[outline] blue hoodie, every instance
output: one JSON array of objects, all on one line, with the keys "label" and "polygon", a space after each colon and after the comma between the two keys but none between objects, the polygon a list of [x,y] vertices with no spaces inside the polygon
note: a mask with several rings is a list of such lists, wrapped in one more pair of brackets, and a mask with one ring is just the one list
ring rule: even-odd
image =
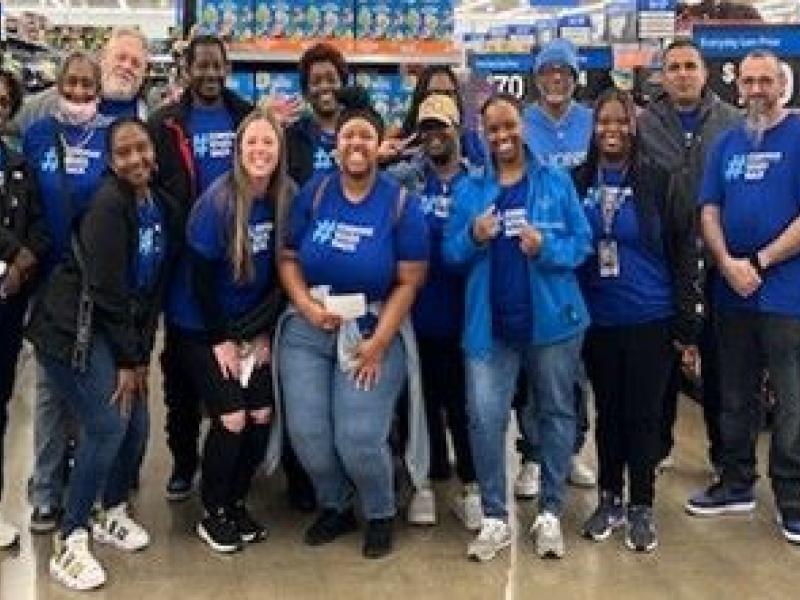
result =
[{"label": "blue hoodie", "polygon": [[[589,326],[589,315],[581,294],[575,271],[591,253],[591,230],[571,180],[564,170],[543,165],[528,152],[528,191],[527,208],[528,221],[543,233],[543,242],[539,253],[530,259],[529,269],[533,315],[531,340],[534,345],[548,345],[566,340],[584,331]],[[477,245],[471,233],[473,222],[496,202],[501,190],[490,163],[486,165],[489,170],[484,176],[475,176],[461,179],[455,189],[453,211],[445,227],[443,255],[446,262],[467,268],[465,320],[462,344],[469,358],[484,358],[492,352],[493,346],[491,298],[491,244]]]}]

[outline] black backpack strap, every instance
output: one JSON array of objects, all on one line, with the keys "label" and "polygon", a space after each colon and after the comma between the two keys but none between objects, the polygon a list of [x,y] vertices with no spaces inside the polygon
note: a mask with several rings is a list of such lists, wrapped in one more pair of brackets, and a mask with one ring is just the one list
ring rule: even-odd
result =
[{"label": "black backpack strap", "polygon": [[316,215],[321,202],[323,196],[330,182],[332,175],[329,174],[324,177],[315,191],[312,201],[311,211],[312,209],[312,215]]}]

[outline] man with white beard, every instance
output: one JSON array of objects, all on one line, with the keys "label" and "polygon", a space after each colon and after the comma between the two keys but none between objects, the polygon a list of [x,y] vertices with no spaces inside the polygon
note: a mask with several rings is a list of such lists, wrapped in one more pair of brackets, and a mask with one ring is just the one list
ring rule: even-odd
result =
[{"label": "man with white beard", "polygon": [[[137,116],[143,119],[147,118],[145,101],[139,97],[147,70],[149,55],[147,39],[141,31],[133,28],[118,28],[113,30],[99,57],[100,61],[102,82],[101,101],[97,112],[115,119],[121,116]],[[8,125],[8,132],[22,136],[30,125],[44,117],[53,114],[57,104],[58,94],[54,86],[26,99],[19,113]]]},{"label": "man with white beard", "polygon": [[776,394],[775,421],[769,459],[769,472],[783,536],[791,543],[800,544],[800,145],[800,117],[789,114],[780,102],[788,83],[775,54],[754,50],[740,64],[738,86],[748,112],[745,122],[722,135],[708,159],[700,194],[702,234],[717,266],[715,300],[718,313],[722,404],[721,408],[722,470],[720,482],[690,497],[685,510],[696,516],[750,513],[755,509],[756,454],[750,414],[756,409],[762,369],[768,369]]}]

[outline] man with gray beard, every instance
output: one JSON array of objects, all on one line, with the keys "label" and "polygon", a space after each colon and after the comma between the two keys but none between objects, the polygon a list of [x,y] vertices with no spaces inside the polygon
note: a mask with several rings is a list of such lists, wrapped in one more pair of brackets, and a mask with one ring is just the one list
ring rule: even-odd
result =
[{"label": "man with gray beard", "polygon": [[775,421],[769,459],[769,472],[783,536],[791,543],[800,544],[800,145],[800,117],[788,113],[781,103],[788,82],[777,57],[768,51],[753,51],[740,64],[738,86],[748,112],[745,123],[723,134],[709,157],[700,194],[702,234],[718,268],[715,284],[715,302],[718,313],[722,404],[721,408],[722,470],[720,481],[690,497],[685,509],[692,515],[703,516],[752,512],[755,508],[756,454],[750,416],[758,399],[762,369],[768,369],[776,394]]}]

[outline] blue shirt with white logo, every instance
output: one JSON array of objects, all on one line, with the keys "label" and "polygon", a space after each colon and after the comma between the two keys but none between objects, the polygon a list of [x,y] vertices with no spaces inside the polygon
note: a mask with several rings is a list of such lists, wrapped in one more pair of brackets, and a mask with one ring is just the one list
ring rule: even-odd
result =
[{"label": "blue shirt with white logo", "polygon": [[525,135],[526,143],[533,153],[543,164],[569,169],[581,165],[586,159],[592,134],[593,122],[593,111],[573,101],[562,118],[556,121],[537,104],[530,105],[524,111]]},{"label": "blue shirt with white logo", "polygon": [[335,148],[335,134],[320,130],[314,139],[313,152],[313,176],[332,171],[337,167],[333,157],[333,152]]},{"label": "blue shirt with white logo", "polygon": [[601,277],[597,251],[589,257],[579,272],[583,291],[593,323],[602,326],[621,326],[641,324],[669,318],[674,314],[674,307],[672,281],[660,235],[651,240],[645,240],[636,208],[636,203],[631,186],[623,184],[624,174],[618,169],[602,169],[602,185],[608,186],[617,199],[616,209],[610,232],[607,236],[601,212],[600,178],[589,189],[583,202],[586,215],[592,229],[594,245],[596,249],[602,239],[609,239],[616,243],[619,268],[619,275],[615,277]]},{"label": "blue shirt with white logo", "polygon": [[231,320],[244,315],[262,302],[274,283],[275,226],[273,204],[265,198],[256,199],[252,204],[248,221],[248,231],[253,263],[253,280],[244,282],[236,282],[228,250],[232,234],[233,216],[232,196],[219,189],[220,184],[227,184],[224,178],[200,197],[191,212],[187,226],[187,242],[192,249],[215,265],[215,276],[214,287],[217,291],[219,302],[226,319]]},{"label": "blue shirt with white logo", "polygon": [[452,209],[453,195],[453,187],[459,178],[467,176],[464,170],[460,171],[449,182],[443,182],[431,167],[427,167],[425,175],[425,182],[420,201],[422,210],[426,217],[430,238],[430,257],[426,282],[419,294],[412,310],[413,323],[417,334],[423,337],[442,339],[458,338],[463,324],[464,304],[464,275],[445,265],[442,253],[444,227]]},{"label": "blue shirt with white logo", "polygon": [[[23,142],[23,151],[29,165],[35,173],[44,214],[52,240],[52,246],[45,264],[45,272],[62,261],[69,247],[70,225],[85,212],[106,169],[107,127],[90,128],[61,124],[51,115],[32,124],[25,132]],[[57,139],[64,139],[64,176],[60,170],[56,143]]]},{"label": "blue shirt with white logo", "polygon": [[490,254],[491,258],[491,288],[492,330],[494,338],[517,344],[530,344],[533,327],[533,319],[528,258],[519,247],[519,232],[527,223],[527,201],[529,181],[526,175],[518,182],[510,186],[503,186],[494,208],[499,222],[499,232],[491,242]]},{"label": "blue shirt with white logo", "polygon": [[[365,293],[369,302],[386,300],[395,282],[397,261],[427,261],[429,252],[429,243],[426,223],[418,199],[408,196],[398,216],[399,184],[387,175],[380,172],[372,189],[365,198],[356,203],[347,200],[343,193],[340,175],[335,173],[314,177],[301,190],[292,205],[289,218],[286,247],[296,251],[305,279],[309,286],[328,285],[331,293]],[[318,205],[314,207],[314,199],[319,187],[327,181]]]},{"label": "blue shirt with white logo", "polygon": [[198,185],[198,195],[203,193],[218,177],[232,168],[233,160],[233,148],[235,135],[233,118],[225,107],[218,107],[208,108],[195,106],[191,109],[188,119],[188,130],[193,150],[196,168]]},{"label": "blue shirt with white logo", "polygon": [[[800,116],[790,115],[766,132],[760,145],[755,146],[744,126],[738,126],[722,134],[709,155],[704,175],[700,199],[702,205],[717,205],[721,212],[721,224],[729,253],[735,257],[746,257],[758,251],[778,237],[800,214]],[[800,256],[796,256],[768,269],[764,274],[762,286],[748,298],[742,298],[718,274],[716,283],[717,303],[721,307],[800,317]]]},{"label": "blue shirt with white logo", "polygon": [[152,292],[156,285],[166,252],[166,230],[163,212],[158,204],[151,197],[138,205],[138,240],[137,249],[132,270],[132,288],[138,292],[144,294]]}]

